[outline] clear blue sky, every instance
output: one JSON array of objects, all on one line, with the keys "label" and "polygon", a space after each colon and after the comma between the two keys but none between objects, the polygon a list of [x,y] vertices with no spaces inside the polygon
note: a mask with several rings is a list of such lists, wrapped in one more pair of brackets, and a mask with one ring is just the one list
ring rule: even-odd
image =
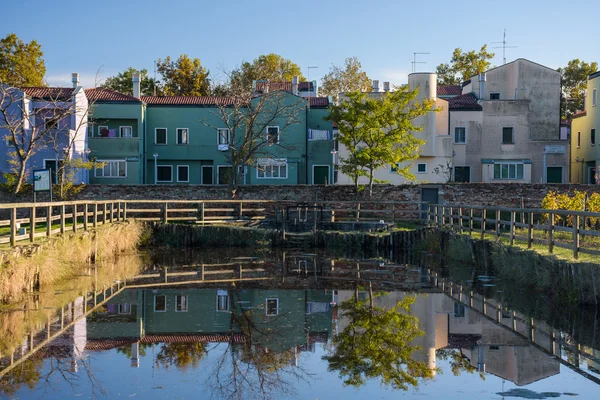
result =
[{"label": "clear blue sky", "polygon": [[[100,1],[42,0],[3,0],[0,6],[0,37],[13,32],[26,42],[35,38],[42,46],[47,69],[47,81],[53,85],[70,86],[70,72],[79,72],[85,87],[93,86],[97,70],[101,80],[129,67],[153,69],[153,60],[167,56],[176,57],[183,53],[199,58],[217,80],[224,79],[220,69],[230,70],[263,54],[274,52],[300,65],[306,77],[309,66],[319,66],[310,72],[311,80],[321,78],[333,64],[342,64],[347,56],[357,56],[371,78],[398,84],[405,83],[407,74],[412,70],[413,52],[430,52],[419,57],[418,71],[433,71],[439,63],[449,61],[453,48],[460,47],[464,50],[479,49],[484,43],[493,48],[502,39],[503,29],[507,29],[507,43],[519,47],[507,49],[507,62],[522,57],[553,68],[564,66],[570,59],[579,58],[588,62],[600,60],[598,21],[600,0],[574,0],[567,2],[531,0],[424,1],[376,0],[327,0],[295,2],[263,0],[246,1],[152,0],[104,0]],[[502,49],[493,49],[496,53],[493,64],[502,65]]]}]

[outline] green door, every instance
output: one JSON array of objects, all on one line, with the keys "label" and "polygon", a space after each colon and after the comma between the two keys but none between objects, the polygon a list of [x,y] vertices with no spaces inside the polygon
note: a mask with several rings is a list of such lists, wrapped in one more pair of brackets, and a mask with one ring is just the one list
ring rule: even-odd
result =
[{"label": "green door", "polygon": [[313,166],[313,184],[325,184],[329,183],[330,179],[329,176],[329,166]]},{"label": "green door", "polygon": [[563,183],[562,178],[562,167],[547,167],[547,172],[546,179],[547,183]]}]

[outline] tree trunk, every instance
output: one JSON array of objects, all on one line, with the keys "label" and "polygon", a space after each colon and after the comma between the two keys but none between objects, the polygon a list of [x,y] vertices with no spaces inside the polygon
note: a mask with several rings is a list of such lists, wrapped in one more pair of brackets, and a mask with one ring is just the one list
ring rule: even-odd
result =
[{"label": "tree trunk", "polygon": [[373,188],[373,182],[374,168],[373,164],[370,165],[369,178],[369,196],[370,200],[372,198]]},{"label": "tree trunk", "polygon": [[14,190],[14,194],[18,194],[21,189],[23,185],[25,177],[27,159],[23,159],[19,161],[21,162],[20,163],[18,175],[17,182],[16,186]]}]

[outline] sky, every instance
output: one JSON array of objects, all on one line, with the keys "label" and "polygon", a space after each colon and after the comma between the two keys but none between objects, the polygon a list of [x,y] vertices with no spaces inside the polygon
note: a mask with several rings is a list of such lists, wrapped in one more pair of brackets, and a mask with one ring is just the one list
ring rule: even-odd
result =
[{"label": "sky", "polygon": [[0,0],[0,38],[12,32],[25,41],[36,40],[41,44],[47,69],[46,80],[51,86],[71,86],[71,72],[79,72],[83,86],[90,88],[130,66],[139,69],[146,68],[152,76],[154,60],[168,56],[175,58],[184,53],[197,58],[210,70],[213,82],[222,81],[228,71],[263,54],[276,53],[298,64],[304,76],[317,81],[334,65],[343,65],[345,57],[357,56],[370,79],[405,84],[413,66],[414,52],[430,54],[417,54],[417,72],[434,71],[438,64],[449,61],[453,50],[458,47],[466,51],[478,49],[486,43],[496,55],[492,61],[493,67],[503,63],[501,43],[505,29],[507,46],[518,46],[505,49],[507,61],[523,58],[554,68],[565,66],[569,60],[600,61],[597,17],[600,13],[600,0],[573,0],[567,3],[554,0],[482,0],[474,1],[454,0],[405,1],[399,0],[307,0],[300,2],[261,0],[248,1],[148,0],[104,0],[100,1],[46,0]]}]

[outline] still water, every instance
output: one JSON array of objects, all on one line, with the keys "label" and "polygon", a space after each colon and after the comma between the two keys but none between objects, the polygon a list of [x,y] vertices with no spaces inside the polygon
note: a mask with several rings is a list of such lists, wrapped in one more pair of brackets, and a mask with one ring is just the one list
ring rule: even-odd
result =
[{"label": "still water", "polygon": [[23,399],[107,398],[178,399],[198,398],[231,399],[329,399],[343,395],[345,399],[438,398],[446,399],[563,398],[600,399],[600,349],[595,316],[581,310],[539,310],[526,309],[515,297],[534,295],[512,291],[492,277],[481,276],[478,284],[445,278],[409,256],[369,259],[321,253],[267,252],[251,253],[224,252],[158,253],[141,259],[144,267],[110,286],[105,281],[93,283],[102,272],[89,272],[93,294],[83,294],[80,286],[71,290],[53,288],[52,302],[43,296],[3,310],[0,343],[0,397]]}]

